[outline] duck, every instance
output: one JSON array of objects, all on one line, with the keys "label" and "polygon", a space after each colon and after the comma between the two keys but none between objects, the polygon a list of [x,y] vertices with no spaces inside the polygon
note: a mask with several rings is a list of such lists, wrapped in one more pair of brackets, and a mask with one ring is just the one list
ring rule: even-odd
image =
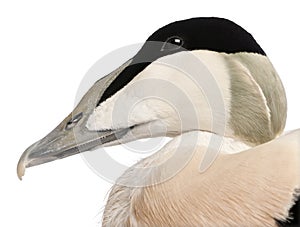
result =
[{"label": "duck", "polygon": [[111,189],[103,215],[102,226],[290,226],[299,224],[298,214],[300,185],[300,129],[283,133],[287,116],[287,102],[284,88],[279,76],[267,55],[250,33],[237,24],[227,19],[214,17],[199,17],[174,22],[160,28],[151,35],[135,55],[112,72],[95,82],[71,113],[50,133],[27,148],[20,157],[17,167],[17,173],[20,180],[28,168],[98,148],[123,144],[145,138],[170,137],[170,141],[154,154],[139,161],[121,175]]}]

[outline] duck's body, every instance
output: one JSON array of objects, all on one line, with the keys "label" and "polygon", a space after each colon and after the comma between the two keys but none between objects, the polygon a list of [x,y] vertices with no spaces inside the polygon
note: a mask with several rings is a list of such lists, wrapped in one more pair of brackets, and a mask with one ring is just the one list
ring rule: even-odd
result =
[{"label": "duck's body", "polygon": [[[246,145],[228,138],[223,140],[220,154],[210,168],[204,172],[200,171],[201,162],[208,149],[211,136],[218,136],[200,132],[190,132],[175,138],[156,154],[143,160],[124,173],[117,183],[113,187],[108,199],[103,218],[103,226],[245,226],[276,226],[276,220],[287,220],[290,210],[297,198],[297,190],[300,185],[300,129],[266,144],[251,148]],[[176,173],[170,175],[169,171],[174,169],[190,156],[190,152],[194,153],[190,160]],[[164,162],[173,157],[182,141],[180,153],[177,157],[166,165],[158,166]],[[197,145],[190,148],[190,138],[198,137]],[[160,166],[146,173],[140,169],[149,167]],[[130,187],[125,185],[136,185],[138,184],[150,185],[146,187]]]},{"label": "duck's body", "polygon": [[192,19],[171,23],[152,34],[138,53],[116,70],[95,83],[71,114],[50,134],[27,149],[22,156],[18,165],[18,174],[21,179],[25,168],[47,162],[101,146],[108,146],[144,138],[163,136],[175,137],[172,141],[154,155],[147,158],[130,168],[122,175],[112,190],[105,209],[103,221],[103,226],[275,226],[277,221],[287,221],[299,186],[299,157],[300,153],[299,142],[300,130],[276,139],[282,132],[285,126],[287,106],[284,89],[278,75],[265,53],[249,33],[234,23],[225,19],[215,18],[194,18]]}]

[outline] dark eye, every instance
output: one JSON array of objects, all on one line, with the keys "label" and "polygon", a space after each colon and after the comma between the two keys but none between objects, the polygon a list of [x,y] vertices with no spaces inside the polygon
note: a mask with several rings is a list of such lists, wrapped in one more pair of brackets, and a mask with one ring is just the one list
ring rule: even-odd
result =
[{"label": "dark eye", "polygon": [[161,49],[161,51],[171,50],[175,50],[180,48],[183,44],[183,39],[179,37],[175,36],[171,37],[170,37],[166,40]]},{"label": "dark eye", "polygon": [[66,125],[66,129],[68,130],[72,128],[79,122],[83,115],[84,114],[80,113],[74,116],[73,117]]}]

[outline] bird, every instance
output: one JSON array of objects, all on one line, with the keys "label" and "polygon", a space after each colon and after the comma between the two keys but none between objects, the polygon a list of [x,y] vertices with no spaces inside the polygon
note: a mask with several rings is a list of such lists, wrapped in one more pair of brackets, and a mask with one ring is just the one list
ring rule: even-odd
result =
[{"label": "bird", "polygon": [[111,189],[103,216],[102,226],[291,226],[300,224],[298,216],[300,181],[300,129],[283,133],[287,116],[287,102],[284,88],[279,76],[267,55],[249,32],[231,20],[215,17],[198,17],[173,22],[162,27],[153,33],[134,56],[109,74],[95,82],[71,113],[50,133],[26,149],[20,158],[17,168],[18,177],[22,179],[27,168],[98,148],[126,143],[140,139],[164,136],[172,138],[166,145],[154,154],[139,161],[120,176]]}]

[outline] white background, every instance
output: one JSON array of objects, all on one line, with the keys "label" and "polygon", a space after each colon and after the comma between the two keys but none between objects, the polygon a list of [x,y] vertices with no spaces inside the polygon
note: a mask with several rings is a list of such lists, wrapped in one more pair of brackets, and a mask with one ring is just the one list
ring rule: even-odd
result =
[{"label": "white background", "polygon": [[79,155],[29,169],[21,183],[17,178],[16,171],[17,161],[22,152],[32,143],[44,136],[58,124],[73,108],[76,92],[82,78],[91,65],[104,55],[117,48],[130,44],[142,42],[155,30],[172,21],[193,17],[206,16],[226,17],[236,22],[252,33],[258,42],[267,53],[281,77],[286,89],[289,107],[287,129],[300,128],[299,87],[299,63],[300,41],[299,25],[300,17],[297,1],[281,1],[281,5],[273,1],[168,1],[89,1],[21,1],[12,0],[0,2],[0,37],[1,113],[1,149],[0,226],[99,226],[105,197],[111,185],[93,173]]}]

